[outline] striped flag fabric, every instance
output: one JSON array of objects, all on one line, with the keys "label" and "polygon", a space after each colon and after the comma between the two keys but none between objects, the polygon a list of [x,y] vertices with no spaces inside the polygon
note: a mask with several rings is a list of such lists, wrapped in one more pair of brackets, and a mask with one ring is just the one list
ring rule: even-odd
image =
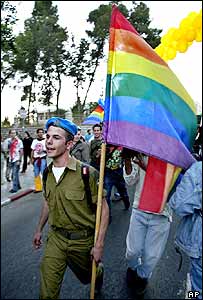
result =
[{"label": "striped flag fabric", "polygon": [[[106,85],[106,92],[104,112],[104,123],[103,136],[106,143],[123,146],[130,149],[142,152],[149,156],[148,164],[143,189],[140,201],[140,209],[147,210],[153,212],[160,212],[163,208],[168,195],[181,169],[187,169],[195,160],[190,152],[195,139],[197,125],[195,104],[192,99],[178,79],[163,59],[159,57],[147,42],[140,36],[136,30],[114,5],[112,9],[112,13],[110,25],[110,32],[108,66]],[[156,187],[152,190],[152,186]]]},{"label": "striped flag fabric", "polygon": [[95,124],[103,122],[104,112],[104,101],[101,99],[98,100],[98,104],[97,106],[89,116],[84,120],[82,124]]}]

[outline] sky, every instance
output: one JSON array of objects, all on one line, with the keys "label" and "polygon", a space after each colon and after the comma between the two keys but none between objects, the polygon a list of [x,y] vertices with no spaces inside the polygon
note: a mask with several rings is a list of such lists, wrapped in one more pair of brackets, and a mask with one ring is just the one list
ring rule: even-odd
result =
[{"label": "sky", "polygon": [[[167,62],[169,66],[179,79],[197,105],[198,112],[201,112],[202,100],[202,43],[194,42],[185,53],[178,53],[175,59]],[[149,27],[155,27],[163,29],[161,36],[165,34],[171,27],[178,27],[182,19],[186,17],[191,11],[199,12],[202,6],[202,1],[144,1],[150,10],[150,18],[152,21]],[[68,31],[73,32],[78,42],[82,37],[86,37],[85,30],[91,28],[90,24],[86,22],[89,12],[99,7],[99,5],[109,2],[103,1],[53,1],[54,5],[58,5],[59,23],[62,27],[67,27]],[[5,117],[9,117],[9,121],[13,122],[14,118],[18,113],[21,106],[21,102],[22,90],[20,86],[15,91],[12,87],[6,86],[1,95],[1,120],[3,121]],[[107,63],[105,60],[98,69],[96,79],[90,90],[87,102],[97,102],[101,94],[105,89],[107,67]],[[61,93],[59,101],[59,107],[65,109],[70,109],[74,104],[76,100],[76,91],[73,82],[70,78],[64,76],[63,80]],[[12,1],[12,5],[16,4],[18,20],[14,29],[15,34],[24,31],[24,20],[30,17],[34,6],[34,1]],[[35,104],[35,108],[40,112],[47,109]],[[129,9],[131,6],[131,1],[124,1],[124,3]],[[106,56],[108,56],[108,46],[106,49]]]}]

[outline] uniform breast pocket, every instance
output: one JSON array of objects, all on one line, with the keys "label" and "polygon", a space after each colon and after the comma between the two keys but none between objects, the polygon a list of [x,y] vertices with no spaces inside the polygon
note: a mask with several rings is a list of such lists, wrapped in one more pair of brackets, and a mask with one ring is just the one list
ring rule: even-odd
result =
[{"label": "uniform breast pocket", "polygon": [[76,201],[80,201],[84,200],[85,192],[80,190],[69,190],[65,192],[65,196],[67,200]]}]

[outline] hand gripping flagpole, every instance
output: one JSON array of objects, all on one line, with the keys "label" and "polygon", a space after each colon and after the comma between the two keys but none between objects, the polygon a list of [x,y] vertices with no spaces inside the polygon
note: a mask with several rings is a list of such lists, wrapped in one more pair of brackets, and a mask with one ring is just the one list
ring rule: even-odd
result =
[{"label": "hand gripping flagpole", "polygon": [[[95,245],[97,240],[100,226],[101,215],[102,203],[103,186],[104,174],[105,161],[106,149],[106,144],[102,142],[101,151],[100,169],[99,178],[98,197],[97,203],[96,218],[95,234],[94,239],[94,245]],[[93,258],[92,267],[91,288],[90,291],[90,299],[94,299],[95,289],[96,271],[96,263],[94,259]]]}]

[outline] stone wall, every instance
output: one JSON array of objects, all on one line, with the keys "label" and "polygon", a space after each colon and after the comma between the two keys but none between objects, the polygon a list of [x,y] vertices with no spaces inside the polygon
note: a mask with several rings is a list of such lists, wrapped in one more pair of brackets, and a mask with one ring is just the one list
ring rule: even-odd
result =
[{"label": "stone wall", "polygon": [[[36,136],[36,130],[39,128],[43,128],[43,126],[40,126],[36,127],[26,127],[23,129],[22,127],[18,127],[16,128],[15,129],[18,133],[19,136],[23,138],[24,136],[24,131],[28,131],[33,138],[37,137]],[[10,129],[14,129],[13,127],[4,128],[6,127],[1,127],[1,134],[3,138],[3,140],[8,137],[8,133]],[[92,125],[82,125],[80,126],[82,130],[82,135],[85,135],[87,133],[87,129],[92,129]]]}]

